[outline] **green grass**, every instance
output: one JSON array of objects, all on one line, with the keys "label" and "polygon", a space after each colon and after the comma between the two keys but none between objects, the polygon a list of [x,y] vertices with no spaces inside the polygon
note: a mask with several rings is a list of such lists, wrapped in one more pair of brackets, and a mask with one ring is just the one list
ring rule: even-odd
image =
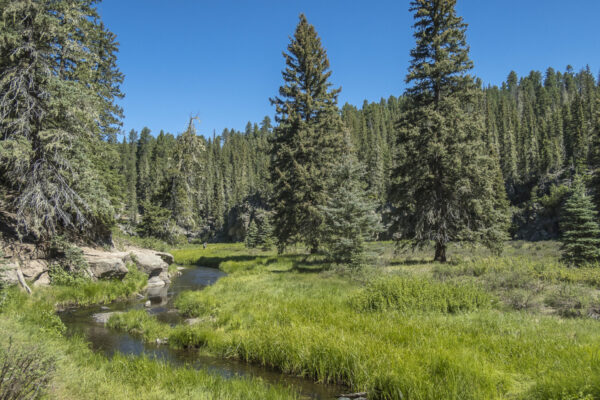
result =
[{"label": "green grass", "polygon": [[[169,329],[169,342],[176,346],[199,346],[219,355],[274,367],[284,372],[321,381],[347,384],[355,390],[368,390],[370,398],[381,399],[565,399],[600,398],[600,323],[581,311],[580,318],[565,318],[561,305],[577,309],[577,301],[585,298],[590,306],[597,300],[599,270],[593,269],[569,269],[556,262],[556,243],[533,244],[518,242],[510,245],[504,257],[493,257],[484,250],[453,248],[451,264],[435,264],[423,258],[426,253],[395,254],[390,243],[373,243],[370,247],[380,254],[366,280],[343,276],[319,267],[318,259],[303,264],[303,255],[276,257],[271,253],[249,253],[240,245],[211,245],[207,250],[188,248],[173,252],[177,262],[219,266],[230,274],[203,291],[183,293],[175,305],[186,315],[200,318],[199,324]],[[517,298],[521,295],[538,298],[521,300],[536,303],[537,307],[522,307]],[[564,286],[574,289],[555,296]]]},{"label": "green grass", "polygon": [[117,300],[124,300],[139,292],[146,286],[147,280],[147,275],[140,271],[133,264],[128,266],[129,272],[123,280],[113,280],[87,281],[71,286],[60,286],[42,287],[35,290],[34,295],[35,298],[43,299],[58,306],[99,304],[108,303]]},{"label": "green grass", "polygon": [[[56,307],[67,304],[90,304],[96,302],[105,302],[129,296],[145,285],[146,279],[135,273],[123,281],[89,282],[82,285],[67,287],[36,288],[30,297],[15,287],[0,290],[0,337],[4,338],[0,343],[0,352],[5,351],[10,337],[14,348],[22,349],[41,348],[39,358],[52,358],[57,362],[49,385],[43,394],[43,398],[58,399],[219,399],[227,400],[234,399],[244,400],[249,398],[281,400],[298,398],[293,391],[285,387],[265,384],[260,379],[242,378],[225,378],[208,372],[187,367],[176,367],[167,363],[142,357],[131,357],[118,354],[109,359],[90,350],[84,339],[75,337],[65,338],[65,327],[55,311]],[[148,329],[144,324],[140,329]]]}]

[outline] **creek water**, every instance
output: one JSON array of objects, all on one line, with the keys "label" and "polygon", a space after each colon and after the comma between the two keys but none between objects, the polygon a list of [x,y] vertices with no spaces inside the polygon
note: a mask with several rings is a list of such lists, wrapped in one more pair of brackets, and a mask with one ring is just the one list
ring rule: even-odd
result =
[{"label": "creek water", "polygon": [[[173,299],[181,292],[187,290],[200,290],[214,283],[225,274],[219,269],[195,266],[182,269],[181,274],[174,278],[171,284],[166,287],[149,289],[146,297],[133,301],[117,302],[104,306],[81,307],[62,311],[59,315],[66,327],[68,335],[81,335],[85,337],[94,351],[101,352],[110,357],[117,352],[128,355],[143,355],[168,362],[174,365],[188,365],[230,378],[239,376],[246,377],[257,377],[270,384],[280,384],[291,387],[304,399],[334,399],[346,390],[340,386],[315,383],[309,380],[280,373],[271,369],[230,359],[224,359],[201,354],[198,350],[190,349],[176,350],[164,345],[157,345],[146,343],[134,336],[110,328],[94,319],[94,314],[135,309],[146,309],[148,313],[154,315],[161,321],[172,325],[184,322],[173,307]],[[152,305],[146,308],[144,304],[149,299]]]}]

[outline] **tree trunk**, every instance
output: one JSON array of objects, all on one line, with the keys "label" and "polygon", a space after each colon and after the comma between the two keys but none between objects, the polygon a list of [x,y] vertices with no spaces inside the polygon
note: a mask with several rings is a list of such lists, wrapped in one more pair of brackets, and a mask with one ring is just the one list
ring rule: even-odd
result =
[{"label": "tree trunk", "polygon": [[434,261],[442,262],[444,263],[447,261],[446,256],[446,244],[441,243],[437,241],[436,245]]}]

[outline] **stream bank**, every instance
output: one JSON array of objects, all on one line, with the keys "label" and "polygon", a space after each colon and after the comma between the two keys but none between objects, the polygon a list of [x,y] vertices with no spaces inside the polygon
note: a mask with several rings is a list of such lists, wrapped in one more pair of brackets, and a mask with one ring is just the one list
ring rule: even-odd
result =
[{"label": "stream bank", "polygon": [[[97,320],[99,315],[115,312],[122,312],[137,309],[146,309],[149,314],[154,315],[161,321],[173,325],[184,322],[173,306],[173,301],[178,294],[187,290],[200,290],[213,283],[226,274],[219,269],[195,266],[191,266],[180,271],[180,275],[173,278],[169,285],[149,288],[146,297],[100,306],[70,308],[58,314],[67,328],[67,335],[81,335],[85,337],[94,351],[100,352],[111,358],[116,353],[138,356],[143,355],[168,362],[174,365],[190,365],[198,369],[204,369],[227,378],[241,376],[260,378],[266,382],[293,387],[302,398],[323,400],[335,398],[346,390],[341,386],[318,384],[306,379],[286,375],[268,368],[252,365],[235,360],[218,358],[204,354],[200,350],[190,349],[174,349],[167,346],[148,343],[132,335],[109,328],[102,321]],[[147,301],[151,301],[149,307],[145,306]]]}]

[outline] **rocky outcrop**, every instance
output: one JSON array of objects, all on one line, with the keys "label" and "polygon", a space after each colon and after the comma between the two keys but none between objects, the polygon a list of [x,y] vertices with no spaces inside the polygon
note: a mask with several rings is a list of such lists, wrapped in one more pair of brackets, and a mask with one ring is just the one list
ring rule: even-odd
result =
[{"label": "rocky outcrop", "polygon": [[122,279],[129,272],[124,261],[125,254],[89,248],[82,248],[84,258],[88,264],[88,271],[93,279]]},{"label": "rocky outcrop", "polygon": [[165,262],[169,265],[173,264],[174,262],[174,257],[172,254],[164,252],[156,252],[154,253],[158,256]]},{"label": "rocky outcrop", "polygon": [[134,249],[129,249],[129,258],[144,272],[151,278],[159,275],[164,272],[167,272],[169,264],[163,260],[163,258],[158,254],[163,254],[151,250],[143,249]]},{"label": "rocky outcrop", "polygon": [[0,265],[0,282],[1,282],[7,285],[15,285],[19,283],[17,273],[18,265],[15,263],[4,263]]},{"label": "rocky outcrop", "polygon": [[[127,265],[136,264],[138,269],[149,276],[148,287],[162,287],[170,283],[168,267],[174,260],[172,254],[137,248],[130,248],[123,251],[108,250],[86,247],[82,247],[83,257],[88,265],[87,272],[92,279],[123,279],[129,271]],[[12,285],[18,283],[18,275],[19,265],[24,279],[35,286],[50,285],[49,271],[51,262],[41,258],[33,258],[40,256],[36,250],[26,247],[24,252],[31,257],[22,257],[23,251],[17,256],[15,252],[13,257],[0,259],[0,283]]]}]

